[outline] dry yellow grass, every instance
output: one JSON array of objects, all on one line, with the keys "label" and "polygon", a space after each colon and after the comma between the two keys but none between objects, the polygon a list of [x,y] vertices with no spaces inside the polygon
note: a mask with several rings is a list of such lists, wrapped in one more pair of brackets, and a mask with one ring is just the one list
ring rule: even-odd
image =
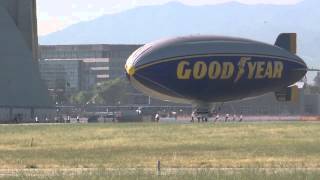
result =
[{"label": "dry yellow grass", "polygon": [[279,123],[253,123],[187,124],[155,124],[151,123],[131,124],[97,124],[91,125],[87,124],[49,125],[6,125],[0,126],[0,169],[47,168],[76,168],[80,167],[91,168],[155,168],[157,160],[161,160],[163,168],[320,168],[320,124],[304,122],[283,122]]}]

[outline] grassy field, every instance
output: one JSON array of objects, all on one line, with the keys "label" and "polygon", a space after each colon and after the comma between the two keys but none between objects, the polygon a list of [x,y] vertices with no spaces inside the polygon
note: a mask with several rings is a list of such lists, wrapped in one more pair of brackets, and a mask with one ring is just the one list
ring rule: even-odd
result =
[{"label": "grassy field", "polygon": [[116,173],[111,173],[107,171],[102,170],[98,170],[93,172],[88,173],[84,173],[73,175],[68,175],[58,172],[51,176],[45,175],[37,176],[20,174],[17,176],[10,176],[0,178],[6,180],[13,180],[26,179],[35,180],[50,179],[83,180],[102,180],[106,179],[121,180],[181,180],[239,180],[257,180],[261,179],[266,180],[318,180],[320,176],[320,172],[311,171],[311,172],[300,171],[282,172],[273,171],[271,172],[252,170],[248,170],[235,172],[219,171],[209,171],[205,170],[192,173],[184,171],[180,171],[175,174],[163,175],[159,176],[155,174],[150,174],[149,172],[139,171],[135,171],[135,173],[128,174],[120,171]]},{"label": "grassy field", "polygon": [[[296,122],[285,122],[273,123],[250,123],[186,124],[156,124],[152,123],[130,124],[79,124],[57,125],[0,125],[0,169],[51,169],[92,168],[103,169],[107,168],[120,169],[132,168],[143,169],[155,169],[157,160],[161,160],[161,165],[163,169],[180,168],[200,168],[207,169],[236,168],[245,169],[236,175],[246,174],[265,174],[263,173],[253,172],[249,169],[266,169],[266,173],[275,178],[285,176],[296,176],[306,173],[311,177],[320,177],[320,159],[320,123]],[[215,175],[228,178],[234,176],[224,170],[223,172],[207,172],[199,175],[203,179],[209,178]],[[197,178],[199,173],[187,176]],[[288,168],[279,174],[275,172]],[[169,175],[174,179],[177,175]]]}]

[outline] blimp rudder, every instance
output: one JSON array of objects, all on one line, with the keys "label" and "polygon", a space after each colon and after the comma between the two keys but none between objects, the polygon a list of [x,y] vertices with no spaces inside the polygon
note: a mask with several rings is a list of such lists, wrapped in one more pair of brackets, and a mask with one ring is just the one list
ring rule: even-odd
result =
[{"label": "blimp rudder", "polygon": [[297,34],[295,33],[281,33],[278,37],[276,41],[275,45],[288,51],[291,53],[296,54],[297,52]]},{"label": "blimp rudder", "polygon": [[[293,54],[296,54],[297,52],[297,34],[295,33],[281,33],[278,37],[276,41],[275,45],[288,51]],[[290,87],[284,88],[279,90],[275,92],[276,99],[281,102],[291,101],[292,102],[298,102],[299,100],[299,91],[297,87],[298,86],[292,86]]]}]

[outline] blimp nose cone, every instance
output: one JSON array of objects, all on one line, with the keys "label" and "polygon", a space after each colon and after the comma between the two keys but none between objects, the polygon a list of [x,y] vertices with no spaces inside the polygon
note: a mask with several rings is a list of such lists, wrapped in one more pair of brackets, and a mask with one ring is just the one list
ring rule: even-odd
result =
[{"label": "blimp nose cone", "polygon": [[135,67],[134,65],[126,65],[125,68],[126,72],[128,76],[133,76],[135,73],[136,72]]}]

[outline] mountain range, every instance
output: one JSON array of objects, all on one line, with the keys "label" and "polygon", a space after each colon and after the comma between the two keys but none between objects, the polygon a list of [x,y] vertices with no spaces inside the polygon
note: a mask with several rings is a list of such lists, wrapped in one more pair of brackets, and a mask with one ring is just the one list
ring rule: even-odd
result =
[{"label": "mountain range", "polygon": [[56,32],[40,37],[40,44],[92,44],[96,43],[119,44],[140,44],[145,43],[162,38],[194,34],[207,34],[243,37],[261,41],[273,44],[278,34],[282,32],[298,32],[298,53],[302,57],[313,67],[320,67],[317,61],[320,57],[319,53],[320,49],[320,12],[318,9],[320,6],[320,0],[305,0],[301,2],[293,5],[268,5],[264,4],[250,5],[233,2],[214,5],[194,6],[190,6],[177,2],[171,2],[163,5],[139,7],[116,14],[107,14],[93,20],[78,23],[70,26],[60,31]]}]

